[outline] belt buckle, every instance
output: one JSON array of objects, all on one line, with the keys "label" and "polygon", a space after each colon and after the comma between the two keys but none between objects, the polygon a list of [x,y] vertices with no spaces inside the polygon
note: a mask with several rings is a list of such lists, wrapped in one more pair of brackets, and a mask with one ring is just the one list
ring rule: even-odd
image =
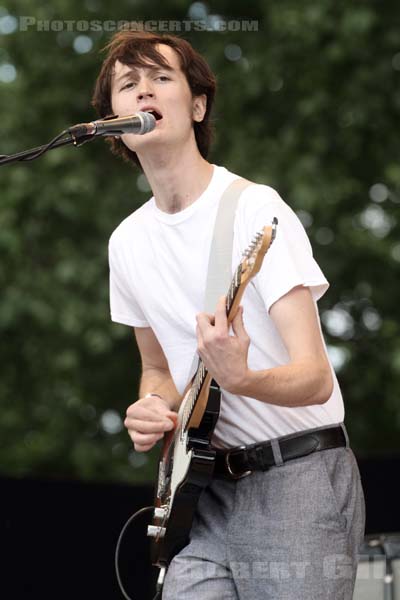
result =
[{"label": "belt buckle", "polygon": [[246,445],[242,445],[233,449],[225,454],[225,463],[229,474],[233,479],[237,480],[245,477],[251,474],[253,472],[250,470],[245,471],[242,473],[238,474],[233,471],[230,464],[230,456],[232,452],[238,451],[246,449]]}]

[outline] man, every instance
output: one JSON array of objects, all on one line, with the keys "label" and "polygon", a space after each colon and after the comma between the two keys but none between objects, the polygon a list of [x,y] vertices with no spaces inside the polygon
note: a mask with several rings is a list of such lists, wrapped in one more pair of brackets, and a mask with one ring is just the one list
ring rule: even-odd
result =
[{"label": "man", "polygon": [[[221,412],[212,441],[219,449],[254,445],[239,454],[244,463],[252,456],[251,475],[235,480],[220,466],[211,485],[202,494],[188,544],[171,562],[164,586],[163,599],[222,599],[259,600],[266,598],[297,600],[314,599],[351,600],[359,547],[364,532],[364,502],[358,470],[342,424],[344,413],[341,393],[322,338],[316,302],[327,289],[328,283],[314,260],[308,238],[296,215],[271,187],[251,184],[241,195],[235,217],[232,265],[234,269],[253,235],[276,216],[279,221],[277,237],[253,283],[247,288],[230,334],[222,297],[213,315],[202,313],[209,252],[218,203],[225,189],[237,176],[206,161],[210,138],[210,116],[215,90],[215,78],[202,57],[185,41],[177,37],[124,31],[113,37],[95,89],[94,102],[101,116],[112,113],[122,116],[141,111],[152,111],[158,120],[155,130],[143,136],[128,134],[112,141],[112,151],[141,166],[153,191],[153,197],[119,225],[110,238],[110,291],[112,320],[133,327],[143,363],[139,399],[128,407],[125,424],[137,451],[147,451],[176,425],[176,412],[189,378],[195,348],[222,390]],[[318,440],[310,451],[309,440]]]}]

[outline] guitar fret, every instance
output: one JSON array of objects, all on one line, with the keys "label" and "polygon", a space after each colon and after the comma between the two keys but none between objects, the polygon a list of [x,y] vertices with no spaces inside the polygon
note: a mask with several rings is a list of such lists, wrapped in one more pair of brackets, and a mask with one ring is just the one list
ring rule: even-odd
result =
[{"label": "guitar fret", "polygon": [[187,400],[187,404],[184,411],[182,423],[182,433],[186,430],[191,417],[197,401],[207,373],[204,363],[200,360],[198,368],[194,378],[194,381]]},{"label": "guitar fret", "polygon": [[235,298],[241,283],[241,265],[240,263],[235,272],[229,288],[227,299],[227,314],[229,315],[231,309]]}]

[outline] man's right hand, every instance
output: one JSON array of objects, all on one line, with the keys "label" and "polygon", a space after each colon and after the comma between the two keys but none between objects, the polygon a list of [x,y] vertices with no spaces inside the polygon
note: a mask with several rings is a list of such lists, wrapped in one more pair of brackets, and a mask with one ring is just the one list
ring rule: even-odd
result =
[{"label": "man's right hand", "polygon": [[134,444],[135,450],[141,452],[148,451],[155,445],[157,441],[163,438],[165,432],[171,431],[176,425],[178,416],[176,412],[171,411],[167,402],[162,398],[155,396],[141,398],[133,404],[128,407],[124,424]]}]

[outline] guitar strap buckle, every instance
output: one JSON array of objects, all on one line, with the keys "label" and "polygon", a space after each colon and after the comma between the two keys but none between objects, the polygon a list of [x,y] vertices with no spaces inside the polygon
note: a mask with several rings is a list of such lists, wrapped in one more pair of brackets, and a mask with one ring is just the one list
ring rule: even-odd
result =
[{"label": "guitar strap buckle", "polygon": [[232,453],[235,453],[239,451],[246,451],[246,447],[247,446],[243,445],[233,449],[230,451],[226,452],[225,457],[225,462],[227,470],[232,479],[233,479],[237,480],[245,477],[251,474],[252,472],[251,470],[247,470],[242,472],[243,473],[237,473],[233,471],[231,466],[230,459]]}]

